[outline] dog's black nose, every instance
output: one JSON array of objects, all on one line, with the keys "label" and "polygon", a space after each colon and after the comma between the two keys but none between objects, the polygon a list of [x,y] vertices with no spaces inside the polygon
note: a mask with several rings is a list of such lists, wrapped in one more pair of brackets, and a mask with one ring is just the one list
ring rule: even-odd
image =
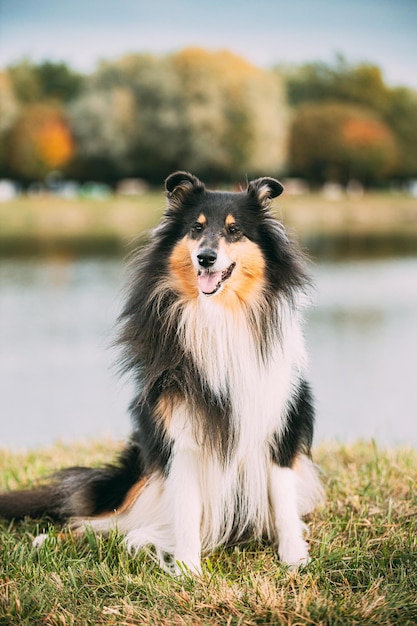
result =
[{"label": "dog's black nose", "polygon": [[209,268],[210,267],[215,263],[217,258],[217,253],[213,250],[208,248],[201,250],[201,251],[197,256],[198,261],[201,267],[205,268]]}]

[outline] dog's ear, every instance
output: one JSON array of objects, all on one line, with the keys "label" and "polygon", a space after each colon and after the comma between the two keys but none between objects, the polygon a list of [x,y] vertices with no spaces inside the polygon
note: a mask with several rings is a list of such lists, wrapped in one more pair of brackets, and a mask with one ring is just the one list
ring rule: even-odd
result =
[{"label": "dog's ear", "polygon": [[252,197],[256,197],[260,204],[265,207],[269,205],[270,200],[280,195],[284,189],[283,185],[278,180],[268,177],[262,177],[248,183],[247,193]]},{"label": "dog's ear", "polygon": [[205,187],[203,183],[196,177],[188,172],[182,171],[178,171],[171,174],[165,181],[165,188],[167,192],[168,198],[182,197],[185,194],[192,190],[201,192],[204,191]]}]

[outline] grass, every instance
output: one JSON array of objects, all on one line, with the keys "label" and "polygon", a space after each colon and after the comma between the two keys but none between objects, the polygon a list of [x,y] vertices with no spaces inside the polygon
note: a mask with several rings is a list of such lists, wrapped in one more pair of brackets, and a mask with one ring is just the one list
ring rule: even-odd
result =
[{"label": "grass", "polygon": [[[384,450],[371,443],[350,445],[328,444],[315,451],[315,457],[323,469],[327,498],[327,506],[310,516],[312,563],[293,575],[280,565],[272,547],[255,545],[217,551],[204,562],[203,576],[198,579],[175,580],[162,573],[147,553],[141,553],[135,558],[129,557],[119,536],[96,538],[92,534],[77,540],[70,536],[61,540],[51,528],[51,539],[36,552],[31,548],[31,538],[45,527],[31,520],[20,524],[0,525],[0,624],[77,624],[122,625],[156,624],[167,625],[328,625],[369,624],[406,626],[417,624],[417,452],[409,449]],[[51,449],[19,454],[5,451],[0,454],[2,488],[26,485],[57,467],[73,463],[104,462],[117,448],[113,441],[69,447],[58,445]]]},{"label": "grass", "polygon": [[[116,197],[101,201],[84,199],[68,200],[49,196],[30,198],[22,197],[12,201],[0,203],[0,254],[74,253],[93,254],[125,251],[131,247],[137,236],[157,223],[165,206],[162,192],[154,191],[135,198]],[[284,195],[275,205],[277,214],[283,218],[284,222],[308,247],[313,254],[325,253],[332,254],[335,245],[342,254],[363,247],[369,254],[375,246],[379,248],[383,245],[415,252],[417,248],[417,199],[404,194],[386,193],[368,193],[360,198],[349,198],[345,196],[338,200],[332,200],[321,194],[313,194],[296,196]]]}]

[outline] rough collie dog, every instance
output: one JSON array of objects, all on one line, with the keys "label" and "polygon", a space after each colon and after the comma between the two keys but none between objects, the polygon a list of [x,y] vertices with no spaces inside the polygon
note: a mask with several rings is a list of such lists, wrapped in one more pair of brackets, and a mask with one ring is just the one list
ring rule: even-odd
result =
[{"label": "rough collie dog", "polygon": [[301,318],[309,283],[300,252],[288,239],[283,227],[272,215],[269,203],[284,190],[278,181],[268,177],[251,181],[243,192],[209,191],[194,175],[178,171],[165,180],[168,202],[164,218],[134,262],[129,296],[121,316],[120,342],[123,348],[123,365],[136,379],[137,391],[131,406],[134,431],[117,464],[97,469],[77,467],[59,472],[50,483],[31,490],[5,493],[0,496],[0,517],[9,518],[46,515],[55,520],[68,520],[80,532],[88,526],[103,534],[114,528],[125,534],[128,548],[134,553],[151,543],[163,568],[169,572],[200,571],[201,555],[221,546],[249,539],[266,539],[277,546],[280,561],[294,567],[309,561],[302,516],[311,511],[323,494],[310,454],[314,422],[311,392],[305,379],[306,359]]}]

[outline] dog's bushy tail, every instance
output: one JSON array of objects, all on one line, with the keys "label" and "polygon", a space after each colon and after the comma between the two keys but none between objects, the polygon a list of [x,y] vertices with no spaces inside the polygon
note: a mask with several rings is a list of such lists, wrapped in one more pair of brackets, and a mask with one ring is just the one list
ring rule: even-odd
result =
[{"label": "dog's bushy tail", "polygon": [[11,520],[20,520],[26,517],[36,518],[47,517],[53,521],[65,521],[72,517],[86,517],[116,510],[122,503],[128,491],[143,475],[143,465],[139,447],[133,441],[125,449],[120,456],[117,463],[100,468],[74,467],[63,470],[52,476],[48,483],[32,489],[5,492],[0,494],[0,518]]},{"label": "dog's bushy tail", "polygon": [[0,494],[0,518],[9,520],[13,519],[20,520],[27,516],[34,518],[38,518],[46,516],[54,520],[60,519],[59,507],[57,497],[57,490],[55,486],[49,485],[30,490],[14,491]]}]

